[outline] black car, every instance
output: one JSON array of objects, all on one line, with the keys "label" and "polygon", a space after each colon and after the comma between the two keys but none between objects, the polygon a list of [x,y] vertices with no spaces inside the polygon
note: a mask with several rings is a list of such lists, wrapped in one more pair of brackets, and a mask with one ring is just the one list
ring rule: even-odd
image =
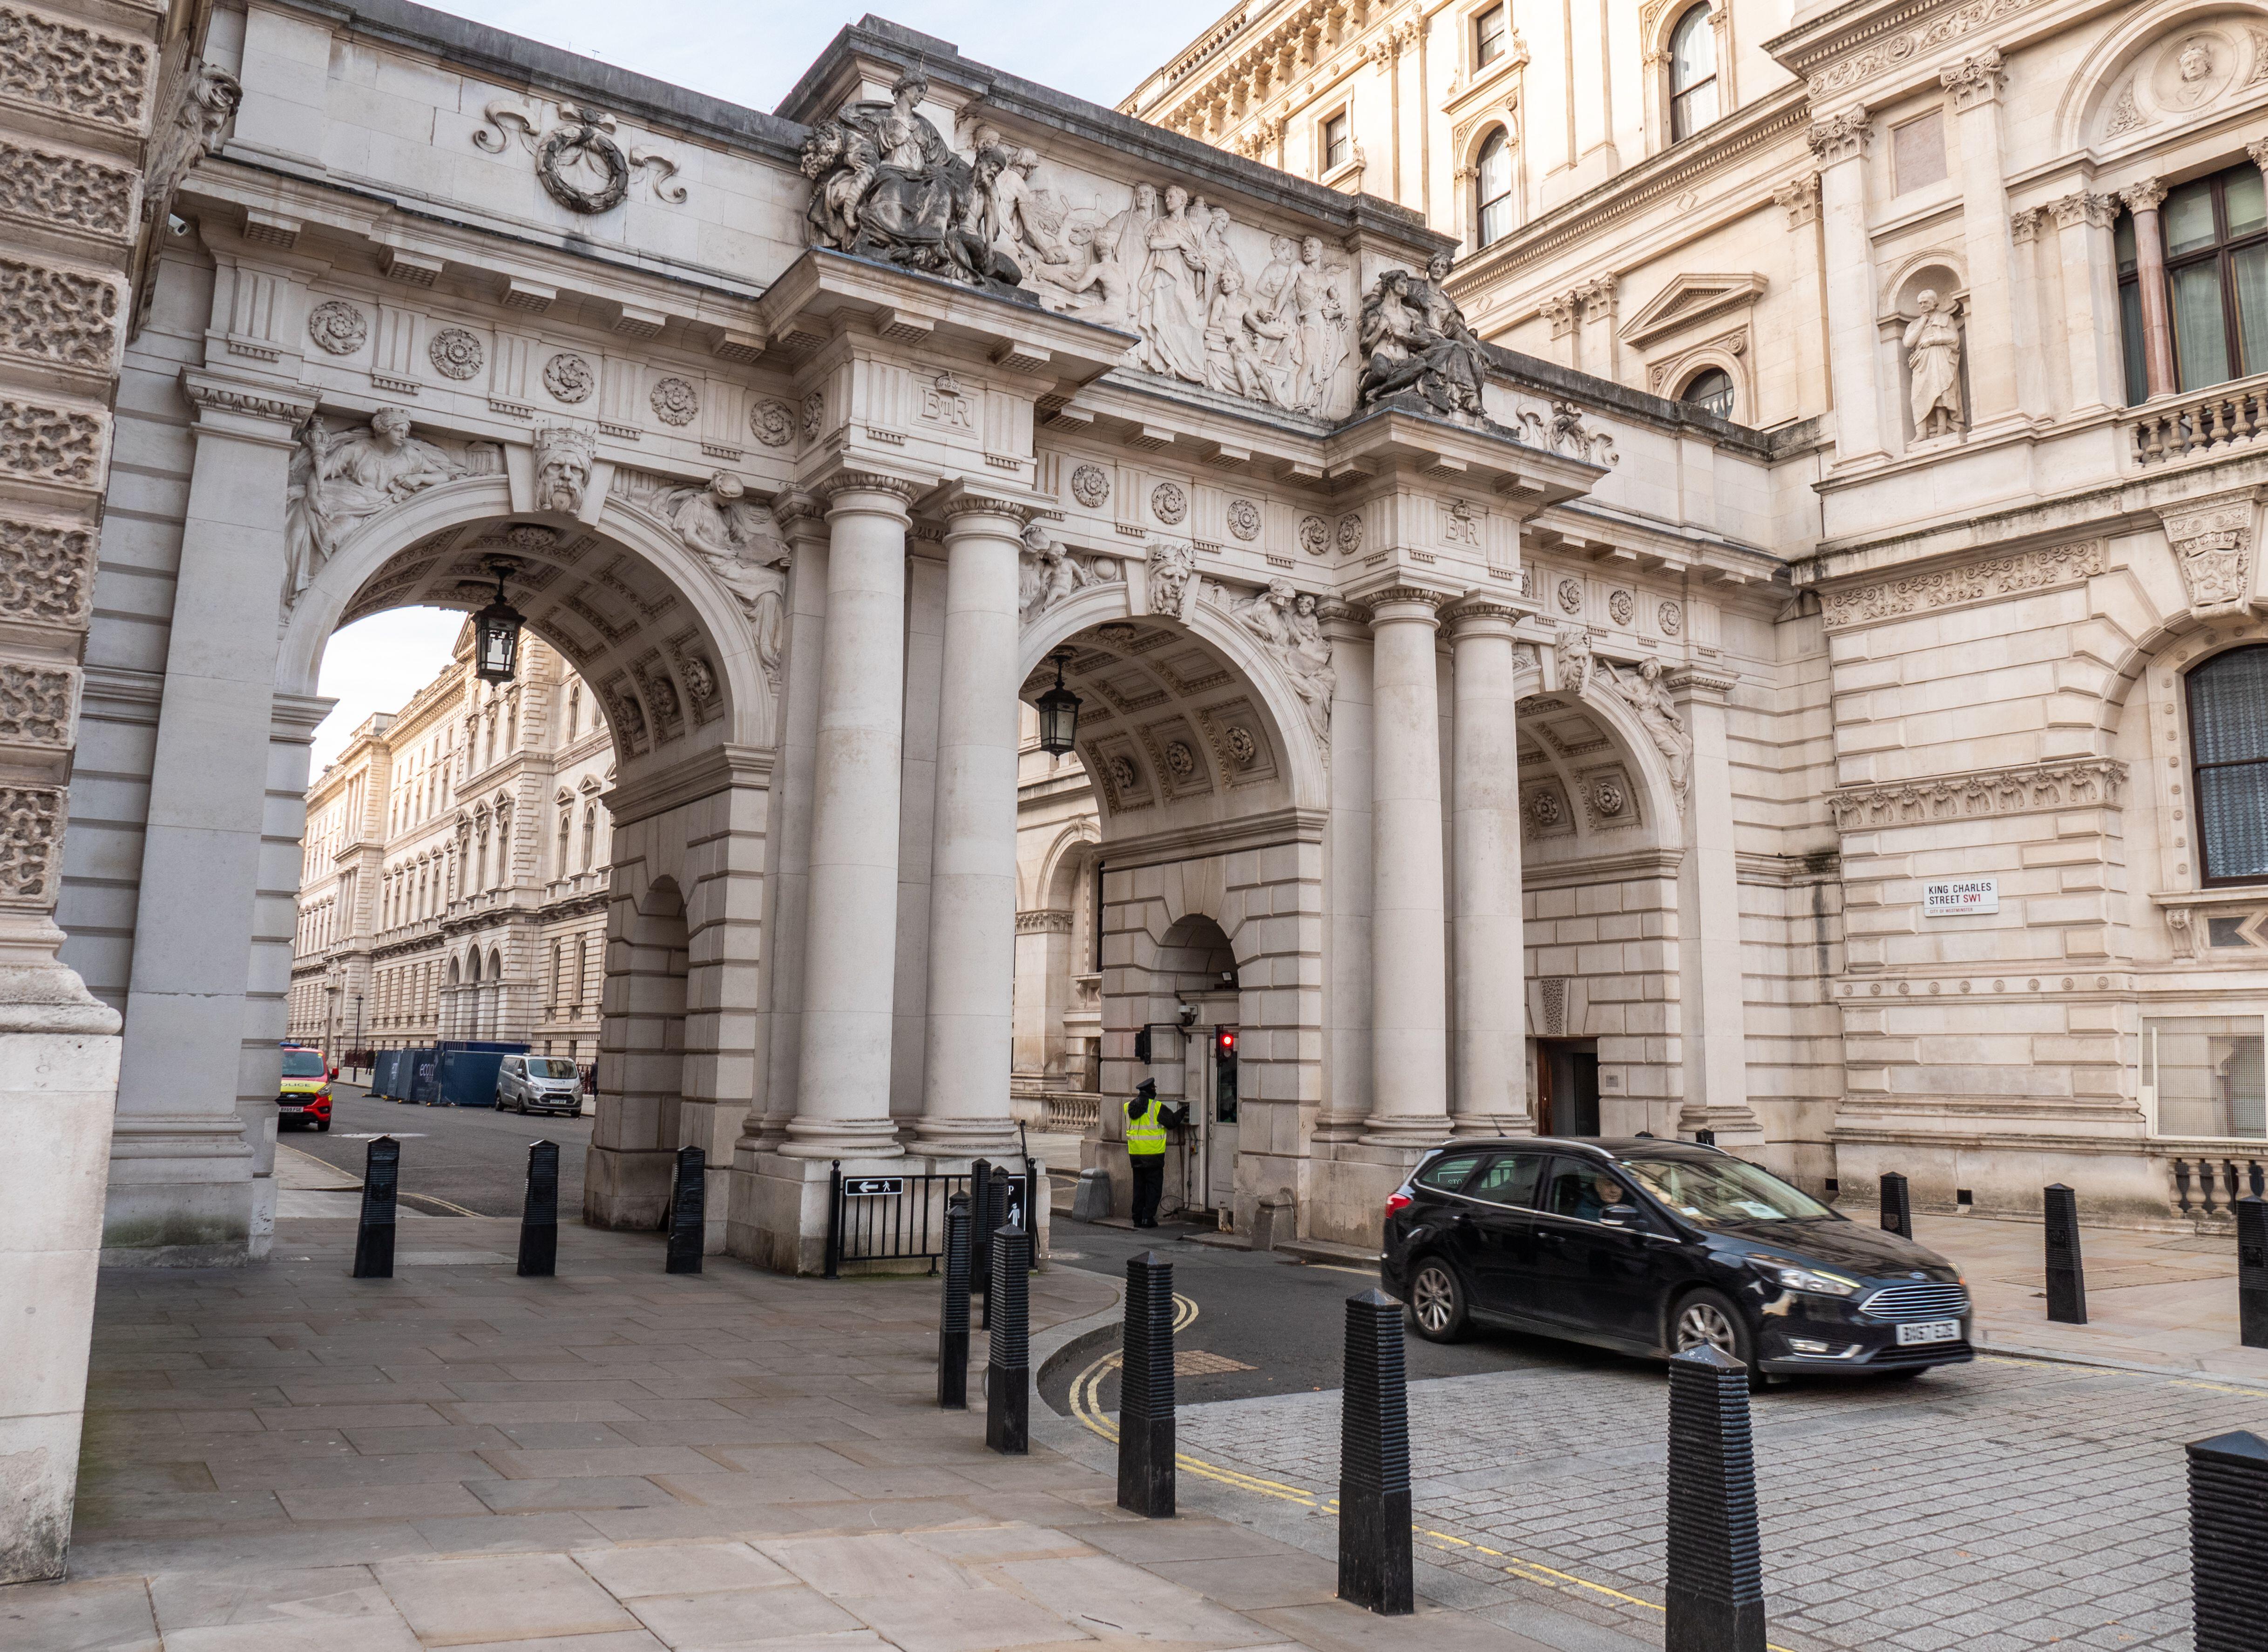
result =
[{"label": "black car", "polygon": [[1846,1219],[1777,1176],[1714,1147],[1671,1140],[1522,1138],[1458,1141],[1432,1151],[1388,1202],[1381,1271],[1385,1287],[1408,1303],[1412,1326],[1430,1341],[1456,1340],[1476,1321],[1660,1358],[1705,1343],[1749,1364],[1752,1375],[1875,1372],[1910,1376],[1934,1365],[1971,1360],[1969,1297],[1956,1268],[1919,1244]]}]

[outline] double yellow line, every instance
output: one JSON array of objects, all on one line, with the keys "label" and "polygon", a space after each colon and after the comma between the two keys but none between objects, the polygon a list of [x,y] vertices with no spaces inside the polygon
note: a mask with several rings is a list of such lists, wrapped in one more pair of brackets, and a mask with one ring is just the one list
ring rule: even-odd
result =
[{"label": "double yellow line", "polygon": [[[1530,1560],[1447,1533],[1413,1524],[1412,1534],[1446,1554],[1463,1551],[1493,1559],[1506,1574],[1547,1589],[1574,1590],[1657,1613],[1667,1611],[1663,1606]],[[1336,1513],[1338,1501],[1285,1483],[1222,1467],[1186,1453],[1175,1453],[1176,1471],[1322,1513]],[[1070,1386],[1069,1401],[1073,1417],[1092,1432],[1115,1443],[1119,1436],[1118,1425],[1101,1406],[1101,1389],[1109,1374],[1123,1366],[1123,1352],[1103,1354],[1081,1371]],[[1177,1292],[1173,1329],[1176,1336],[1200,1316],[1198,1304]],[[1788,1652],[1787,1648],[1768,1643],[1769,1652]]]}]

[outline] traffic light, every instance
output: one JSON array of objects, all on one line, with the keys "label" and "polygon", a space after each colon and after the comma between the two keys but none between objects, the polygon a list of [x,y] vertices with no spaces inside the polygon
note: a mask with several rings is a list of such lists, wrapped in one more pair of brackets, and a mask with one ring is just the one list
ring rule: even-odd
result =
[{"label": "traffic light", "polygon": [[1136,1032],[1134,1046],[1134,1058],[1137,1062],[1145,1065],[1151,1064],[1152,1058],[1152,1035],[1149,1028],[1145,1025]]},{"label": "traffic light", "polygon": [[1233,1059],[1236,1052],[1236,1030],[1231,1027],[1219,1029],[1217,1036],[1219,1052],[1222,1058]]}]

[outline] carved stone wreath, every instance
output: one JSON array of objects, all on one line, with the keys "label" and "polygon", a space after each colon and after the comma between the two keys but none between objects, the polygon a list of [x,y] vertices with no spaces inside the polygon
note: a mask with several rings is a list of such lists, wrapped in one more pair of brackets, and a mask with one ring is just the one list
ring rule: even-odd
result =
[{"label": "carved stone wreath", "polygon": [[1114,786],[1121,793],[1131,791],[1138,783],[1138,771],[1131,759],[1121,754],[1110,759],[1108,766]]},{"label": "carved stone wreath", "polygon": [[796,417],[793,409],[785,403],[776,400],[762,402],[751,409],[750,421],[752,433],[762,445],[769,448],[782,448],[793,439],[796,432]]},{"label": "carved stone wreath", "polygon": [[1682,631],[1683,620],[1681,605],[1674,601],[1664,601],[1659,607],[1657,617],[1660,628],[1665,634],[1675,637]]},{"label": "carved stone wreath", "polygon": [[1187,742],[1177,741],[1169,743],[1165,749],[1164,755],[1167,767],[1179,779],[1188,779],[1195,773],[1197,767],[1195,753]]},{"label": "carved stone wreath", "polygon": [[1233,726],[1226,730],[1225,743],[1229,756],[1241,767],[1248,766],[1257,756],[1257,744],[1250,731],[1240,726]]},{"label": "carved stone wreath", "polygon": [[309,313],[308,330],[312,340],[328,354],[341,356],[352,354],[363,346],[368,336],[368,321],[356,306],[342,300],[330,299],[316,306]]},{"label": "carved stone wreath", "polygon": [[460,328],[447,328],[435,334],[430,343],[428,355],[436,370],[447,379],[461,381],[472,378],[484,365],[484,350],[479,340],[473,333]]},{"label": "carved stone wreath", "polygon": [[699,394],[687,380],[673,376],[657,380],[650,394],[650,402],[657,417],[667,424],[680,427],[689,424],[699,411]]},{"label": "carved stone wreath", "polygon": [[1167,482],[1156,484],[1150,497],[1151,507],[1157,520],[1168,526],[1178,525],[1186,518],[1188,506],[1186,494],[1178,484]]},{"label": "carved stone wreath", "polygon": [[1348,513],[1340,518],[1336,530],[1336,544],[1343,554],[1356,555],[1361,548],[1363,535],[1363,522],[1359,513]]},{"label": "carved stone wreath", "polygon": [[1608,601],[1609,614],[1615,623],[1626,626],[1630,624],[1634,614],[1634,601],[1631,593],[1624,589],[1617,589],[1610,593]]},{"label": "carved stone wreath", "polygon": [[[621,146],[595,125],[578,120],[565,122],[544,136],[537,150],[536,170],[541,185],[558,203],[585,215],[606,212],[624,201],[630,180],[630,165]],[[585,190],[569,181],[563,171],[564,163],[575,159],[585,161],[605,175],[596,190]]]},{"label": "carved stone wreath", "polygon": [[1329,542],[1329,526],[1319,516],[1308,515],[1302,518],[1298,528],[1298,537],[1302,549],[1309,555],[1320,557],[1327,554]]},{"label": "carved stone wreath", "polygon": [[1582,606],[1582,589],[1580,584],[1573,579],[1563,579],[1557,588],[1557,600],[1563,611],[1570,615],[1579,614]]},{"label": "carved stone wreath", "polygon": [[569,404],[579,403],[588,399],[595,390],[595,375],[588,361],[578,354],[561,352],[551,357],[543,369],[542,379],[547,389],[559,402]]},{"label": "carved stone wreath", "polygon": [[1071,493],[1079,505],[1089,510],[1097,509],[1107,501],[1110,493],[1110,479],[1102,468],[1091,464],[1081,464],[1073,470],[1070,483]]},{"label": "carved stone wreath", "polygon": [[1248,542],[1256,538],[1262,530],[1262,514],[1256,503],[1244,499],[1234,499],[1227,506],[1226,518],[1227,527],[1233,536],[1241,541]]}]

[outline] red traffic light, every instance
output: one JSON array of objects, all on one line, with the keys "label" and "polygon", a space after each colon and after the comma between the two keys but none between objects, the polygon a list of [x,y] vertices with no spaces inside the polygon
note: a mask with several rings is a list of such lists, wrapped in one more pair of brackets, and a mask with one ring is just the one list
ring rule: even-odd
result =
[{"label": "red traffic light", "polygon": [[1226,1054],[1233,1054],[1236,1047],[1236,1031],[1233,1029],[1220,1029],[1218,1033],[1218,1046],[1221,1052]]}]

